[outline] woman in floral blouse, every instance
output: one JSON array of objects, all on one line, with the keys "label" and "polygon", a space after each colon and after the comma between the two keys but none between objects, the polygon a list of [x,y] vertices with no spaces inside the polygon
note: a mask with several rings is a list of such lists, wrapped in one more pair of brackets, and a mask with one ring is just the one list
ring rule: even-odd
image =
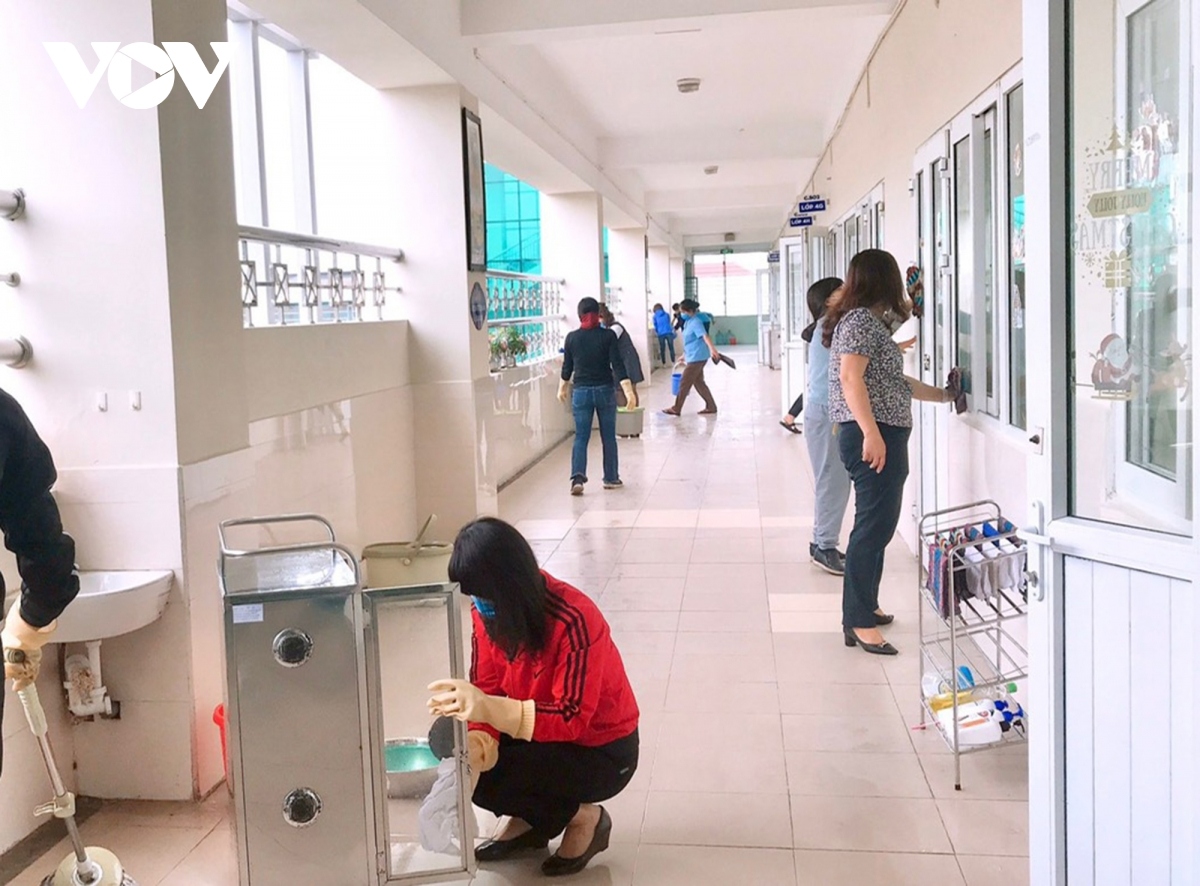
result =
[{"label": "woman in floral blouse", "polygon": [[829,413],[831,421],[839,425],[839,452],[855,488],[855,520],[846,551],[843,584],[843,627],[846,646],[858,646],[873,654],[895,655],[898,651],[885,640],[878,626],[890,624],[894,618],[879,611],[878,598],[886,547],[897,529],[908,470],[908,443],[913,423],[911,401],[952,402],[951,394],[904,375],[901,349],[891,335],[912,314],[899,268],[892,254],[871,248],[858,254],[851,261],[845,285],[833,299],[823,329],[824,342],[831,349]]}]

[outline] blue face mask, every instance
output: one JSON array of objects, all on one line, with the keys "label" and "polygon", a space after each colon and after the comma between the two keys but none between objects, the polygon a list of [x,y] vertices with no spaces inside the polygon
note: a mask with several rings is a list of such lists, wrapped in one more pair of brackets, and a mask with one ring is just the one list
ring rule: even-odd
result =
[{"label": "blue face mask", "polygon": [[494,619],[496,614],[494,606],[492,602],[478,597],[472,597],[472,602],[475,608],[484,619]]}]

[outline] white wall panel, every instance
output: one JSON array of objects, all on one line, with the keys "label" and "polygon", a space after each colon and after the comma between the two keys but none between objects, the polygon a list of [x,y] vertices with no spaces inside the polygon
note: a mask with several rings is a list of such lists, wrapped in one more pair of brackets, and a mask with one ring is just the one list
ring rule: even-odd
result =
[{"label": "white wall panel", "polygon": [[1196,697],[1193,585],[1159,576],[1070,557],[1066,558],[1065,593],[1067,808],[1067,862],[1069,883],[1106,885],[1193,884],[1196,854],[1194,777]]},{"label": "white wall panel", "polygon": [[1068,789],[1067,844],[1067,866],[1072,883],[1094,883],[1094,847],[1095,839],[1093,786],[1094,762],[1093,731],[1095,720],[1093,670],[1093,563],[1068,557],[1065,567],[1065,659],[1066,681],[1066,778]]}]

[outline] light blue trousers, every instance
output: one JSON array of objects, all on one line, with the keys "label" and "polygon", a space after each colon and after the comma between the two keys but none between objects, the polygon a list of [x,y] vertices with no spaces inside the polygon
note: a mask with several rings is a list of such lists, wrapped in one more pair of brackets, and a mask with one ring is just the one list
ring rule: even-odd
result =
[{"label": "light blue trousers", "polygon": [[815,481],[815,508],[813,542],[819,549],[832,549],[837,547],[841,528],[848,503],[851,481],[840,457],[833,424],[830,420],[827,405],[820,403],[806,403],[804,410],[804,432]]}]

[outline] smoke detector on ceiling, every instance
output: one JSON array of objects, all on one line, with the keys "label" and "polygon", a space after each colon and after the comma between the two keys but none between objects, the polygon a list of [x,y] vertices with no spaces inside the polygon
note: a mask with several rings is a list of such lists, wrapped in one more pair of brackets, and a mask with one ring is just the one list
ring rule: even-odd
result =
[{"label": "smoke detector on ceiling", "polygon": [[680,92],[684,94],[693,93],[697,92],[700,88],[701,82],[700,78],[691,77],[689,78],[682,78],[677,81],[677,87]]},{"label": "smoke detector on ceiling", "polygon": [[717,165],[711,165],[704,167],[704,173],[707,175],[713,175],[717,173],[719,168]]}]

